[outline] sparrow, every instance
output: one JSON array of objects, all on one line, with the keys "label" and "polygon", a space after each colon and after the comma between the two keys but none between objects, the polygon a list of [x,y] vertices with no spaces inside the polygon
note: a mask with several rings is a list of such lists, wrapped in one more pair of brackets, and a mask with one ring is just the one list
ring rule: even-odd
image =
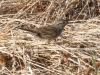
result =
[{"label": "sparrow", "polygon": [[68,21],[63,19],[61,19],[57,21],[52,25],[48,25],[40,27],[30,28],[32,27],[28,28],[28,26],[26,27],[23,25],[19,27],[18,28],[22,30],[24,30],[30,32],[36,36],[42,39],[48,39],[49,41],[54,40],[59,36],[60,36],[60,35],[62,32],[64,28],[68,23]]}]

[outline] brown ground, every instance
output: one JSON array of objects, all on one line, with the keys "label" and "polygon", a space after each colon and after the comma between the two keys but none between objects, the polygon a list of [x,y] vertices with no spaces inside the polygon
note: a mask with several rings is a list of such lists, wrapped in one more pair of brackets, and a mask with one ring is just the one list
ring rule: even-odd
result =
[{"label": "brown ground", "polygon": [[[100,0],[0,0],[0,75],[83,75],[81,74],[88,75],[100,75],[100,24],[100,15],[99,17],[100,9]],[[48,44],[42,40],[34,38],[34,35],[30,34],[29,32],[18,29],[16,27],[23,25],[29,25],[38,26],[51,24],[56,20],[61,18],[66,19],[69,21],[70,26],[66,26],[62,34],[62,35],[57,38],[56,42],[53,41],[49,44]]]}]

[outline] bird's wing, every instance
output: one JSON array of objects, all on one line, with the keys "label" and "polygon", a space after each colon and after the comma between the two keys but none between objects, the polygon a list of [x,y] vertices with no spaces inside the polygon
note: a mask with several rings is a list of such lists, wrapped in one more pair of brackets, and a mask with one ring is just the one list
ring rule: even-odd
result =
[{"label": "bird's wing", "polygon": [[54,26],[50,25],[52,26],[46,26],[36,29],[39,30],[40,33],[42,38],[55,38],[56,36],[56,28],[55,30]]}]

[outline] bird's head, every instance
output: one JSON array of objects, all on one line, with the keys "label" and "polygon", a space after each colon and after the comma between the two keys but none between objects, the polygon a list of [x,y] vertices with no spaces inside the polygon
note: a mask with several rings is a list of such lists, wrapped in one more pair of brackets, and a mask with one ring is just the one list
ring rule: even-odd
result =
[{"label": "bird's head", "polygon": [[59,19],[57,22],[57,25],[64,27],[68,24],[68,21],[63,19]]}]

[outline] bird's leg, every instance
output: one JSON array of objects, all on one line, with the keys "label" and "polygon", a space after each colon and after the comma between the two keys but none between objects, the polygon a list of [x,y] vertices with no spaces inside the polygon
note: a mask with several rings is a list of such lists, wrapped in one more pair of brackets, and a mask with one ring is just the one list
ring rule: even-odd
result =
[{"label": "bird's leg", "polygon": [[55,45],[56,43],[56,39],[51,40],[50,38],[47,43],[47,44],[51,44]]},{"label": "bird's leg", "polygon": [[51,41],[53,40],[49,39],[48,38],[47,44],[51,44]]},{"label": "bird's leg", "polygon": [[50,44],[51,40],[49,38],[47,44]]},{"label": "bird's leg", "polygon": [[57,39],[54,39],[52,44],[55,45],[57,44]]}]

